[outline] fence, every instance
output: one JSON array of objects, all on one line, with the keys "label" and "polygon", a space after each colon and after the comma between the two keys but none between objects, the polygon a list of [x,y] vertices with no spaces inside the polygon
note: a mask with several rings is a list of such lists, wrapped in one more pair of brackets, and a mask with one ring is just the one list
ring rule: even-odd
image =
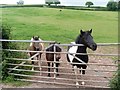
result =
[{"label": "fence", "polygon": [[[81,44],[56,44],[58,45],[62,48],[61,57],[62,55],[60,62],[57,62],[55,58],[54,57],[54,61],[50,61],[54,64],[56,63],[60,63],[59,67],[55,67],[55,64],[52,68],[50,65],[51,70],[50,72],[47,71],[48,67],[47,62],[51,62],[49,61],[47,61],[45,57],[45,53],[47,53],[45,50],[41,51],[36,51],[22,50],[4,49],[4,50],[12,52],[18,52],[25,53],[27,56],[27,52],[41,52],[43,53],[42,57],[40,61],[40,66],[37,64],[33,65],[28,62],[32,61],[37,62],[39,61],[35,59],[33,60],[30,59],[34,57],[38,54],[35,54],[34,56],[27,58],[6,58],[6,60],[11,60],[11,59],[15,61],[20,61],[20,63],[8,63],[6,64],[13,67],[7,68],[8,69],[8,73],[11,75],[17,76],[16,79],[16,80],[25,81],[35,82],[58,85],[74,87],[90,87],[105,88],[109,88],[109,83],[110,81],[113,77],[118,67],[118,65],[113,61],[118,60],[118,53],[114,53],[119,51],[116,50],[118,50],[117,46],[120,44],[116,43],[98,43],[98,50],[95,52],[93,52],[89,50],[88,51],[87,55],[89,55],[89,63],[86,63],[87,67],[85,76],[78,72],[82,69],[80,69],[76,68],[77,73],[76,74],[73,70],[73,68],[69,62],[67,62],[66,54],[68,54],[67,49],[67,47],[73,45],[77,46],[81,46]],[[38,41],[22,40],[5,40],[1,39],[0,41],[5,42],[26,42],[24,43],[32,42],[36,42]],[[56,41],[41,41],[39,42],[46,43],[46,46],[48,46],[48,43],[54,42]],[[74,54],[79,54],[86,55],[85,53],[71,53]],[[49,77],[47,76],[48,72],[49,73],[53,76]],[[56,72],[56,68],[60,69],[58,73]],[[48,52],[51,53],[59,53],[57,52]],[[36,68],[33,70],[31,70],[32,67]],[[22,73],[19,72],[27,72],[26,74]],[[73,63],[76,64],[83,64],[81,63]],[[60,76],[56,76],[57,73]],[[76,80],[78,83],[80,84],[76,84]],[[106,55],[106,52],[110,52],[108,53]],[[14,71],[18,71],[19,73],[18,73]],[[37,68],[41,68],[40,70]],[[77,80],[76,78],[77,76]],[[105,50],[102,50],[103,49]],[[24,67],[26,68],[23,68]],[[17,78],[18,77],[20,78]]]}]

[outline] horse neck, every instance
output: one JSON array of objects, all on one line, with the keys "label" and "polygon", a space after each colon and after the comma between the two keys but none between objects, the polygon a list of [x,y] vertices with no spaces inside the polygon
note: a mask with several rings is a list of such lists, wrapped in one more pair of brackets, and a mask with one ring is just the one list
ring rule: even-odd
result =
[{"label": "horse neck", "polygon": [[[55,45],[52,46],[54,52],[54,49],[55,49],[56,52],[61,52],[61,48],[59,46]],[[54,47],[55,47],[56,48],[54,48]]]},{"label": "horse neck", "polygon": [[[77,49],[78,53],[87,53],[87,50],[86,52],[87,47],[85,46],[78,46],[78,51]],[[81,36],[78,36],[75,42],[77,44],[83,44],[84,45],[80,37]]]}]

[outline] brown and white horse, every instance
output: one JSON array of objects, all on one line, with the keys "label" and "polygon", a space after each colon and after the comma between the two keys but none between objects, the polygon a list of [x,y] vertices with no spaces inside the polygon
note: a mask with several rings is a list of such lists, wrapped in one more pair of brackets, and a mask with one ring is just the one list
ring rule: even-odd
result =
[{"label": "brown and white horse", "polygon": [[[31,39],[31,41],[37,41],[39,42],[31,42],[29,46],[28,50],[33,51],[43,51],[44,49],[44,44],[39,41],[42,41],[39,37],[40,36],[33,36]],[[40,61],[42,52],[29,52],[30,59],[32,60],[36,57],[37,57],[39,68],[41,64],[41,62]],[[32,61],[33,66],[34,65],[34,61]],[[34,70],[34,67],[31,69]],[[40,68],[40,70],[41,70],[41,69]]]}]

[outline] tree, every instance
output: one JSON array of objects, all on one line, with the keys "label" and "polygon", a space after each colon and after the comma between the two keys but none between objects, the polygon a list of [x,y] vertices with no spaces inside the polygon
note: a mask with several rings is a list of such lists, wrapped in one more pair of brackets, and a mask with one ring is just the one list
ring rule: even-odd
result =
[{"label": "tree", "polygon": [[120,0],[118,3],[118,8],[120,11]]},{"label": "tree", "polygon": [[88,3],[87,1],[85,5],[89,7],[92,5],[95,5],[90,1],[88,1]]},{"label": "tree", "polygon": [[[12,76],[10,74],[9,76],[8,69],[9,68],[13,68],[13,66],[11,65],[6,64],[8,63],[17,64],[23,62],[21,61],[15,60],[12,58],[25,58],[26,56],[26,54],[23,55],[22,53],[18,52],[13,52],[5,50],[3,49],[12,49],[17,50],[21,48],[16,44],[18,43],[8,42],[1,42],[0,45],[1,43],[0,48],[1,50],[0,51],[1,59],[0,64],[3,64],[1,65],[0,66],[0,70],[3,72],[0,73],[1,77],[2,80],[6,80],[7,78],[9,79],[8,80],[12,79],[13,80],[15,79],[13,78],[17,76],[12,77],[10,78],[7,77]],[[9,40],[12,39],[11,30],[12,32],[12,27],[11,27],[7,24],[4,22],[3,21],[1,25],[0,26],[0,30],[3,32],[0,32],[1,38],[1,39],[5,39]],[[25,72],[18,71],[14,71],[14,73],[20,73],[18,74],[22,73],[20,74],[24,73],[25,75]],[[23,68],[29,68],[27,67],[20,67]],[[18,75],[17,78],[19,78]],[[5,59],[8,58],[10,59]]]},{"label": "tree", "polygon": [[52,3],[53,5],[53,1],[51,0],[45,0],[45,3],[48,4],[49,7]]},{"label": "tree", "polygon": [[118,3],[114,1],[109,1],[107,4],[108,11],[109,10],[113,11],[117,10],[118,6]]},{"label": "tree", "polygon": [[54,3],[57,7],[57,4],[60,4],[60,1],[58,0],[54,0]]},{"label": "tree", "polygon": [[60,4],[60,1],[58,0],[45,0],[45,3],[48,4],[49,7],[51,4],[55,4],[57,7],[57,4]]}]

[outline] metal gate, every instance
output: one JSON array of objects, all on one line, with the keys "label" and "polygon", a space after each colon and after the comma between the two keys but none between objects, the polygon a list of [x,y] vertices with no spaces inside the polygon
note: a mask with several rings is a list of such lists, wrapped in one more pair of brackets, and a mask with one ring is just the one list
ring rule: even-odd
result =
[{"label": "metal gate", "polygon": [[[32,57],[24,58],[6,58],[6,60],[10,60],[19,61],[19,63],[5,63],[8,65],[13,67],[7,68],[10,75],[14,75],[16,80],[25,81],[35,82],[49,84],[47,83],[51,84],[72,87],[89,87],[106,88],[110,88],[109,85],[110,81],[114,76],[118,68],[118,66],[116,62],[118,59],[118,44],[116,43],[97,43],[98,47],[97,51],[94,52],[88,49],[89,61],[87,64],[86,74],[84,75],[83,75],[80,73],[78,68],[76,68],[77,72],[76,74],[73,70],[73,68],[69,62],[67,62],[66,54],[68,54],[67,49],[67,47],[73,45],[71,44],[58,44],[62,49],[61,55],[62,57],[60,60],[60,66],[58,67],[59,71],[58,74],[60,75],[58,76],[55,75],[57,74],[55,65],[50,67],[51,69],[51,77],[49,77],[47,76],[48,72],[47,69],[48,67],[47,62],[50,62],[46,60],[45,55],[46,51],[45,50],[41,51],[37,51],[38,53],[41,52],[43,53],[40,62],[40,67],[38,63],[37,65],[38,60],[34,59],[35,60],[31,60],[31,58]],[[17,52],[24,53],[24,55],[27,55],[27,52],[36,52],[34,51],[29,51],[23,47],[25,44],[25,48],[30,42],[34,42],[35,41],[25,40],[3,40],[1,39],[0,41],[5,42],[7,41],[8,42],[24,43],[24,45],[22,44],[21,50],[5,49],[4,50],[12,52]],[[45,47],[47,47],[49,43],[53,42],[55,41],[39,41],[45,44]],[[30,61],[33,61],[37,63],[34,65],[31,64]],[[55,59],[53,62],[54,64],[58,62]],[[74,44],[75,46],[79,46],[81,44]],[[83,53],[74,53],[77,54],[85,54]],[[36,68],[33,70],[31,70],[32,67]],[[79,84],[76,84],[76,81],[78,81]],[[34,57],[38,54],[31,56]],[[21,72],[27,72],[25,73],[19,73]],[[58,53],[56,52],[50,52],[53,53]],[[37,68],[41,68],[40,70]],[[79,64],[81,63],[76,63]],[[24,67],[26,68],[23,68]],[[77,79],[76,78],[77,76]],[[85,83],[82,83],[83,82]]]}]

